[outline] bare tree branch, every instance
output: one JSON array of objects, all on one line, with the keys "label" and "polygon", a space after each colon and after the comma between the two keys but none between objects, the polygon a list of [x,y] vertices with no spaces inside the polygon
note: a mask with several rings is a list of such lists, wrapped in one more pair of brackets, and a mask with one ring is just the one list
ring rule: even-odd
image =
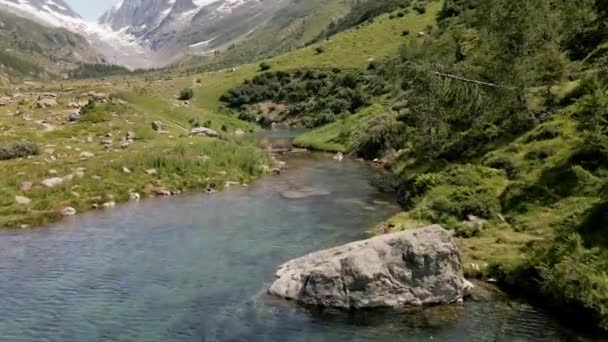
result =
[{"label": "bare tree branch", "polygon": [[496,88],[514,89],[512,88],[514,87],[505,86],[492,83],[474,80],[454,75],[438,72],[434,72],[434,74],[438,76],[443,77],[449,78],[465,82],[485,86]]}]

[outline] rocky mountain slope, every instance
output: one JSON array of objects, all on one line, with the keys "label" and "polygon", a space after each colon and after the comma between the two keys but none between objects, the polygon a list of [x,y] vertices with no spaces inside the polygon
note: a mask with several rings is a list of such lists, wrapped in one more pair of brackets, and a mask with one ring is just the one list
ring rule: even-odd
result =
[{"label": "rocky mountain slope", "polygon": [[89,64],[102,63],[103,59],[89,43],[86,39],[79,35],[62,28],[44,26],[33,21],[13,14],[7,11],[0,10],[0,77],[1,83],[7,83],[14,80],[59,78],[81,64]]},{"label": "rocky mountain slope", "polygon": [[83,36],[104,58],[109,63],[122,65],[134,69],[163,67],[183,59],[188,63],[212,64],[216,67],[230,66],[276,55],[280,53],[304,46],[324,32],[331,23],[337,22],[362,2],[335,0],[148,0],[125,0],[118,3],[104,14],[97,23],[86,22],[63,1],[41,0],[0,0],[0,9],[37,22],[42,25],[57,28],[62,28]]},{"label": "rocky mountain slope", "polygon": [[121,32],[117,32],[95,23],[87,22],[66,3],[62,0],[0,0],[0,12],[11,14],[32,21],[44,27],[58,29],[63,29],[84,37],[88,43],[98,54],[103,55],[103,60],[108,63],[125,65],[131,68],[144,68],[156,65],[149,61],[149,51],[141,46],[134,38]]},{"label": "rocky mountain slope", "polygon": [[192,53],[212,53],[219,49],[224,49],[248,36],[271,18],[278,11],[289,4],[291,0],[221,0],[217,1],[207,0],[125,0],[112,8],[100,18],[99,25],[103,28],[128,39],[142,48],[148,50],[149,62],[154,66],[162,66],[172,63],[184,55]]}]

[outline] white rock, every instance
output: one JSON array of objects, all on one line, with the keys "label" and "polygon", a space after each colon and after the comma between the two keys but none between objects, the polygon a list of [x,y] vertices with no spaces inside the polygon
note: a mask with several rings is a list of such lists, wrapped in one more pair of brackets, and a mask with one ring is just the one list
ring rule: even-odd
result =
[{"label": "white rock", "polygon": [[203,127],[199,127],[191,130],[190,134],[193,136],[199,136],[214,137],[218,137],[219,135],[216,131],[209,128]]},{"label": "white rock", "polygon": [[107,202],[102,205],[102,207],[107,209],[114,208],[116,205],[116,203],[112,201],[108,202]]},{"label": "white rock", "polygon": [[72,207],[66,207],[61,210],[61,215],[64,216],[72,216],[76,215],[77,211]]},{"label": "white rock", "polygon": [[63,178],[55,177],[51,178],[49,178],[42,181],[41,184],[46,187],[49,188],[53,188],[63,184],[64,180]]},{"label": "white rock", "polygon": [[277,278],[269,290],[271,294],[284,298],[294,300],[302,304],[351,309],[366,308],[402,308],[410,306],[416,306],[454,303],[471,294],[474,286],[464,278],[458,249],[449,232],[437,225],[426,228],[385,235],[310,254],[288,262],[280,267],[276,274]]},{"label": "white rock", "polygon": [[26,205],[26,206],[30,204],[31,203],[31,199],[28,198],[23,196],[16,196],[15,199],[16,203],[20,205]]},{"label": "white rock", "polygon": [[83,158],[91,158],[95,156],[94,154],[90,152],[85,151],[81,153],[80,152],[80,157]]}]

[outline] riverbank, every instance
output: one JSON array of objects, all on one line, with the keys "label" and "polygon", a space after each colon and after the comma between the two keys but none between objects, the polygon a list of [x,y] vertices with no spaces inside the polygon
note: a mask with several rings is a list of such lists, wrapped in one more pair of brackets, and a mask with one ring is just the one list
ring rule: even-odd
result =
[{"label": "riverbank", "polygon": [[[0,268],[10,275],[0,285],[0,306],[6,310],[0,321],[2,336],[16,342],[40,339],[71,341],[94,339],[165,341],[287,341],[320,340],[340,342],[386,342],[401,338],[419,340],[442,340],[479,339],[568,341],[577,336],[556,322],[547,314],[521,301],[511,301],[498,292],[483,293],[462,305],[441,306],[397,314],[393,312],[346,312],[301,307],[270,297],[266,291],[279,264],[314,251],[365,238],[368,227],[396,212],[398,208],[368,182],[375,172],[362,163],[346,159],[340,163],[325,154],[295,153],[288,158],[289,167],[278,176],[262,178],[246,188],[238,187],[210,196],[197,193],[118,206],[112,211],[92,211],[37,230],[0,230]],[[290,196],[297,190],[306,196]]]},{"label": "riverbank", "polygon": [[[4,157],[0,161],[0,228],[32,228],[59,220],[63,217],[96,209],[110,209],[119,203],[154,196],[167,196],[195,190],[219,191],[227,185],[246,184],[270,171],[272,162],[268,156],[243,134],[256,128],[233,118],[197,111],[195,98],[189,101],[178,101],[168,88],[164,97],[152,96],[115,84],[98,82],[94,84],[75,84],[71,87],[33,87],[15,90],[0,109],[0,148]],[[218,133],[217,137],[192,136],[190,129],[205,125]]]}]

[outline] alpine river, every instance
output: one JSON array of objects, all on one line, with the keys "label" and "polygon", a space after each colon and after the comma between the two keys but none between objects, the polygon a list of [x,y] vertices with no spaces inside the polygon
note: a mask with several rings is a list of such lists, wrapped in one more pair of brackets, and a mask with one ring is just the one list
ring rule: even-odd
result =
[{"label": "alpine river", "polygon": [[524,303],[507,301],[501,294],[489,291],[480,298],[459,305],[421,310],[407,314],[361,312],[351,313],[304,308],[268,296],[266,292],[278,264],[310,252],[363,238],[374,224],[396,212],[392,199],[379,194],[369,182],[372,171],[363,164],[353,161],[335,162],[328,155],[304,153],[288,156],[289,169],[279,176],[269,176],[246,188],[236,187],[215,195],[193,194],[166,199],[155,199],[124,205],[113,210],[90,212],[35,231],[0,231],[0,341],[7,341],[289,341],[340,342],[345,341],[565,341],[575,337],[546,314]]}]

